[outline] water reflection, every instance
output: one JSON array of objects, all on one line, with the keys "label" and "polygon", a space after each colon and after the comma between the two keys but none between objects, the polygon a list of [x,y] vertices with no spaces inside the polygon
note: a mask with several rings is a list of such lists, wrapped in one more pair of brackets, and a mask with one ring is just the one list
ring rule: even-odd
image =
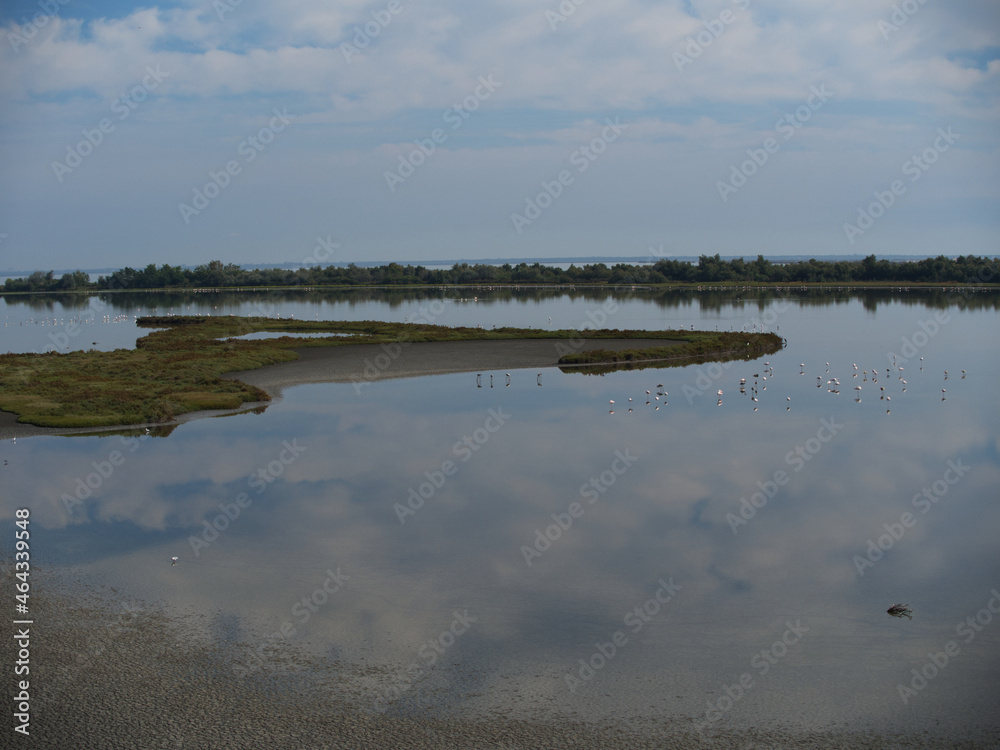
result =
[{"label": "water reflection", "polygon": [[7,295],[0,298],[0,352],[31,352],[134,348],[136,339],[149,332],[135,327],[135,318],[144,315],[234,315],[297,318],[301,320],[388,320],[398,322],[416,318],[441,325],[494,327],[577,328],[598,325],[593,319],[598,310],[612,310],[603,325],[625,329],[655,329],[699,327],[723,330],[741,330],[761,321],[766,311],[787,308],[807,317],[821,318],[831,306],[857,313],[865,321],[877,312],[895,308],[910,317],[924,310],[998,311],[1000,293],[983,288],[948,289],[935,287],[916,289],[791,288],[778,290],[739,286],[730,290],[670,290],[626,286],[607,288],[509,288],[489,287],[472,290],[453,288],[327,290],[277,290],[253,292],[132,292],[89,295]]},{"label": "water reflection", "polygon": [[[323,660],[360,659],[386,668],[371,681],[372,698],[383,710],[535,710],[538,706],[601,715],[682,716],[723,727],[803,717],[804,724],[863,721],[900,727],[992,721],[1000,654],[1000,626],[957,631],[987,605],[1000,580],[995,531],[1000,523],[998,405],[994,398],[997,350],[993,312],[949,308],[950,319],[911,356],[899,353],[933,310],[890,301],[874,314],[857,300],[816,309],[792,307],[774,317],[790,346],[762,362],[577,376],[553,370],[513,370],[509,387],[477,388],[473,373],[373,383],[363,390],[333,383],[294,387],[262,414],[190,422],[165,439],[139,435],[68,439],[38,438],[3,445],[5,496],[32,506],[41,558],[92,572],[183,611],[210,613],[205,628],[212,637],[261,638],[278,647],[307,649]],[[904,704],[897,688],[954,639],[960,648],[944,669]],[[877,395],[853,399],[854,366],[893,387],[890,415]],[[906,358],[907,392],[891,369],[891,354]],[[886,617],[886,608],[908,602],[913,620]],[[658,411],[643,402],[660,384],[667,395]],[[816,377],[843,381],[840,395],[815,386]],[[755,382],[758,402],[739,392],[739,379]],[[608,401],[641,405],[609,416]],[[244,670],[274,668],[265,656]]]}]

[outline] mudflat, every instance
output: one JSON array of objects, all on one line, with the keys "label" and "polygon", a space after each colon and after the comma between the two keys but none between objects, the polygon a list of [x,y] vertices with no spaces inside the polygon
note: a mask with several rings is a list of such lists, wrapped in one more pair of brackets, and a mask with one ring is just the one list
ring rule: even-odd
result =
[{"label": "mudflat", "polygon": [[[233,664],[250,663],[255,642],[204,638],[204,618],[213,612],[171,613],[159,606],[135,600],[108,584],[82,580],[77,571],[33,568],[29,735],[8,740],[4,747],[102,749],[109,748],[318,749],[375,748],[575,748],[580,750],[618,748],[811,748],[865,750],[869,748],[995,748],[998,737],[994,731],[975,732],[965,737],[944,737],[922,732],[883,732],[861,729],[808,730],[754,723],[698,731],[691,720],[681,717],[650,720],[592,721],[585,715],[551,714],[540,701],[525,695],[520,716],[499,707],[488,715],[463,716],[460,707],[446,714],[371,708],[380,682],[391,674],[380,665],[311,658],[291,652],[271,654],[267,668],[240,674]],[[14,638],[0,639],[0,658],[9,666],[16,660]],[[5,590],[13,590],[13,566],[0,567]],[[13,680],[7,681],[9,698],[14,697]],[[9,718],[5,736],[14,736]]]},{"label": "mudflat", "polygon": [[388,379],[463,372],[492,372],[556,366],[560,358],[567,353],[600,349],[612,351],[668,346],[681,343],[665,339],[632,339],[521,339],[375,344],[304,348],[296,349],[299,360],[267,366],[253,370],[229,373],[225,377],[237,379],[276,395],[284,388],[300,384],[324,382],[347,382],[362,383]]}]

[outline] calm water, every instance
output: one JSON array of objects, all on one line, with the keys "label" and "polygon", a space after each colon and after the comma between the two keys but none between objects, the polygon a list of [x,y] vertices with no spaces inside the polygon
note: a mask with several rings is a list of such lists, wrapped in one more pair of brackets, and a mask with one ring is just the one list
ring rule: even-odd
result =
[{"label": "calm water", "polygon": [[[0,302],[0,350],[40,351],[73,315],[97,314],[83,338],[110,348],[135,344],[135,322],[101,322],[150,311],[247,315],[260,303],[281,317],[401,320],[415,314],[443,324],[577,327],[608,313],[607,328],[777,328],[789,345],[763,361],[590,375],[541,370],[490,373],[435,376],[355,386],[327,384],[294,387],[261,414],[189,422],[162,438],[35,438],[1,443],[4,520],[20,505],[32,508],[35,564],[72,567],[179,612],[201,612],[206,637],[263,642],[311,654],[322,664],[338,659],[386,667],[366,684],[375,711],[570,711],[586,716],[684,717],[723,728],[770,721],[817,726],[846,721],[899,727],[991,725],[1000,695],[1000,505],[997,294],[979,294],[971,301],[942,293],[796,296],[786,300],[757,292],[666,296],[623,290],[617,294],[349,295],[262,299],[134,297],[103,306]],[[910,605],[912,621],[885,613],[896,602]],[[278,668],[266,659],[233,668],[260,672]]]}]

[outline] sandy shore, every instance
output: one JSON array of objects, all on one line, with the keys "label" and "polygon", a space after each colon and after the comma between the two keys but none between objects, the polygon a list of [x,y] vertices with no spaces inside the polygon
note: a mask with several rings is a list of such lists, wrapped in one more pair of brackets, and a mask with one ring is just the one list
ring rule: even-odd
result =
[{"label": "sandy shore", "polygon": [[[247,371],[230,372],[223,377],[237,379],[265,390],[274,398],[280,397],[282,389],[296,385],[324,382],[345,382],[368,383],[380,380],[462,372],[504,372],[517,369],[555,367],[560,357],[569,352],[597,349],[619,350],[633,348],[662,347],[677,343],[666,339],[587,339],[572,343],[566,339],[520,339],[315,347],[296,349],[298,360]],[[0,411],[0,439],[46,435],[65,435],[118,430],[155,425],[125,425],[101,428],[46,428],[17,422],[17,415]],[[176,425],[195,419],[247,411],[263,404],[247,404],[236,411],[203,411],[186,414],[167,424]]]},{"label": "sandy shore", "polygon": [[562,356],[570,351],[601,349],[616,351],[633,348],[661,347],[679,343],[663,339],[581,339],[572,346],[567,339],[521,339],[517,340],[498,340],[418,343],[304,348],[295,350],[301,358],[297,361],[272,365],[255,370],[230,373],[226,376],[261,388],[275,397],[285,387],[309,383],[330,382],[368,383],[380,380],[462,372],[503,373],[510,370],[555,367]]},{"label": "sandy shore", "polygon": [[[540,705],[532,717],[516,718],[499,708],[490,717],[464,718],[459,707],[448,717],[406,716],[372,712],[371,695],[358,685],[368,685],[373,693],[384,676],[379,665],[359,665],[327,660],[318,663],[292,653],[280,655],[272,668],[240,676],[233,668],[252,645],[221,639],[209,643],[200,635],[199,620],[213,613],[172,614],[134,600],[110,587],[96,588],[71,573],[32,570],[30,684],[30,737],[13,733],[11,713],[3,730],[3,747],[96,749],[101,748],[325,749],[342,748],[578,748],[582,750],[616,748],[974,748],[997,747],[998,735],[945,739],[924,733],[888,734],[849,730],[807,731],[755,726],[699,734],[687,719],[651,720],[642,725],[593,723],[583,716],[548,715]],[[6,666],[15,663],[14,640],[0,638],[0,658]],[[12,675],[3,680],[9,706],[15,693]],[[3,568],[4,590],[14,588],[9,565]]]}]

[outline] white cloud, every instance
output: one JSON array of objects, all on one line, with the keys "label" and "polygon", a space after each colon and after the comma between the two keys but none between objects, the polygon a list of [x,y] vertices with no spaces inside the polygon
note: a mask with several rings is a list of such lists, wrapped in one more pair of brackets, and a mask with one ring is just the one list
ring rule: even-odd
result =
[{"label": "white cloud", "polygon": [[[50,162],[107,114],[113,99],[142,81],[147,66],[158,66],[170,75],[89,162],[111,164],[114,153],[137,149],[148,168],[133,178],[146,187],[137,194],[162,193],[163,176],[178,173],[180,164],[196,163],[186,181],[192,185],[231,156],[232,149],[276,104],[300,115],[295,131],[267,156],[287,174],[304,164],[326,164],[334,152],[356,171],[326,177],[377,182],[385,167],[382,146],[399,152],[439,123],[445,110],[471,93],[480,75],[493,75],[503,86],[444,144],[441,156],[415,179],[435,174],[455,185],[461,213],[482,213],[472,202],[480,192],[462,188],[488,163],[492,182],[511,191],[492,208],[500,217],[536,183],[534,174],[559,163],[609,115],[631,123],[627,141],[656,143],[646,158],[663,160],[680,184],[711,187],[717,163],[727,164],[770,132],[778,118],[804,101],[812,85],[827,85],[836,95],[798,134],[761,186],[782,174],[775,200],[796,200],[803,179],[815,184],[817,171],[854,169],[858,195],[829,195],[823,203],[854,202],[870,192],[867,161],[845,166],[843,155],[873,149],[905,156],[906,140],[949,124],[967,135],[961,147],[995,153],[999,61],[987,59],[998,43],[1000,25],[984,22],[999,15],[993,3],[925,4],[885,40],[878,24],[893,11],[860,0],[836,4],[696,2],[697,18],[681,4],[630,0],[584,3],[552,29],[545,11],[559,9],[557,2],[402,2],[396,15],[382,2],[328,3],[306,0],[267,5],[238,4],[220,18],[210,5],[138,9],[120,18],[75,19],[70,5],[24,43],[0,45],[0,96],[12,104],[0,116],[3,140],[8,167],[0,187],[9,192],[51,176]],[[100,168],[87,166],[59,197],[36,198],[36,210],[0,217],[13,228],[9,248],[16,253],[19,221],[39,224],[42,213],[80,190],[113,194],[122,187],[101,183]],[[599,188],[643,205],[658,186],[647,163],[623,184]],[[689,208],[702,225],[717,225],[718,206],[710,188]],[[601,162],[616,175],[630,151],[622,146]],[[938,180],[989,185],[979,173],[947,177],[942,168]],[[792,151],[812,153],[811,172],[797,174]],[[342,46],[369,37],[368,45],[347,57]],[[174,240],[200,254],[197,243],[187,233]],[[302,190],[341,193],[305,179]],[[25,30],[10,21],[5,31],[16,36]],[[675,52],[692,58],[679,71]],[[391,213],[403,208],[406,199],[387,204]],[[245,209],[248,216],[267,213],[258,205]],[[760,235],[751,244],[766,247],[769,239]],[[443,254],[468,254],[455,245]],[[402,232],[389,220],[385,232]],[[609,222],[607,234],[622,230]]]}]

